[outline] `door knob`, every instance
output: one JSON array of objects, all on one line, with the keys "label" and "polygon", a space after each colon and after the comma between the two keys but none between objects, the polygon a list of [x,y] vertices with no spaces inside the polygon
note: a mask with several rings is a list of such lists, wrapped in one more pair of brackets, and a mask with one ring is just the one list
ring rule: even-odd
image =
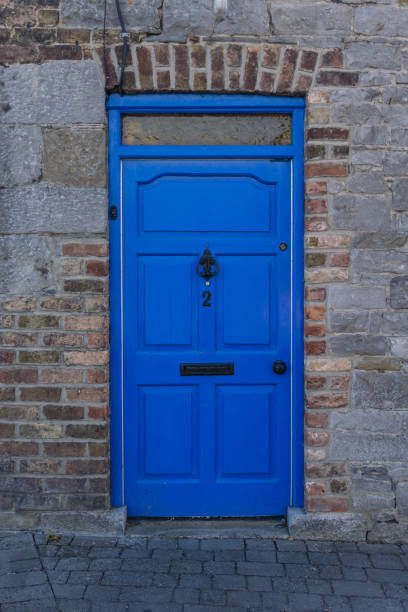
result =
[{"label": "door knob", "polygon": [[286,371],[287,367],[285,363],[286,362],[280,361],[279,360],[274,362],[272,368],[274,373],[279,374],[279,375],[284,373]]}]

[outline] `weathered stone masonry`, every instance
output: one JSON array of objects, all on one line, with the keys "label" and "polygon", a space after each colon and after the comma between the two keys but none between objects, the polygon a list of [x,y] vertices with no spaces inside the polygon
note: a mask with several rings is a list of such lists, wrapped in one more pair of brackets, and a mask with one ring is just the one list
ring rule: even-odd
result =
[{"label": "weathered stone masonry", "polygon": [[[305,441],[306,509],[322,519],[321,512],[338,512],[361,525],[358,537],[406,539],[408,512],[408,339],[407,169],[408,165],[408,5],[405,1],[277,2],[230,0],[230,13],[215,15],[212,0],[202,0],[187,8],[181,0],[125,3],[125,16],[131,35],[124,84],[125,92],[152,91],[236,92],[307,96],[305,193],[306,269],[305,345],[306,363]],[[45,0],[0,2],[0,61],[3,65],[0,86],[1,200],[2,214],[0,275],[1,315],[0,502],[2,525],[39,526],[55,511],[109,508],[108,310],[104,67],[107,92],[116,90],[122,46],[113,10],[108,1],[108,26],[103,53],[103,2]]]}]

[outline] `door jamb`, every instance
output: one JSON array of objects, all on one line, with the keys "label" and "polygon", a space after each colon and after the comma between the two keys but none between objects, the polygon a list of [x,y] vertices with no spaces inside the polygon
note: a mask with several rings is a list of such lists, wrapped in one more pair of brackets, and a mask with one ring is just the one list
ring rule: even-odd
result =
[{"label": "door jamb", "polygon": [[[114,93],[107,98],[108,128],[109,207],[116,206],[118,210],[118,220],[109,219],[110,255],[110,393],[111,416],[110,420],[111,506],[124,506],[123,401],[123,348],[122,233],[122,160],[127,159],[171,158],[208,159],[219,157],[226,159],[242,158],[251,159],[272,159],[291,160],[292,180],[291,191],[292,225],[291,260],[292,279],[291,350],[291,477],[290,506],[302,507],[304,503],[304,342],[303,322],[304,302],[304,232],[303,228],[304,210],[304,122],[305,98],[233,94],[164,94],[157,93],[123,96]],[[283,113],[292,115],[292,134],[291,145],[252,146],[134,146],[121,144],[122,114],[156,114],[190,113],[272,114]]]}]

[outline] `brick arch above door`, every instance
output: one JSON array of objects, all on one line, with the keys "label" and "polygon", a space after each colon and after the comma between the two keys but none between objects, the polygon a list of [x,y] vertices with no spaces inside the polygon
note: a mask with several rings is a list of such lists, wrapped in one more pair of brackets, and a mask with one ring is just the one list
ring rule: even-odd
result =
[{"label": "brick arch above door", "polygon": [[[345,70],[343,66],[343,54],[341,49],[322,49],[306,48],[300,49],[294,45],[251,44],[245,43],[209,43],[196,38],[185,44],[167,43],[149,43],[130,46],[128,53],[124,75],[123,88],[124,93],[162,91],[226,92],[257,93],[287,95],[304,95],[313,89],[332,87],[352,87],[358,84],[359,73],[353,70]],[[112,92],[117,89],[122,57],[122,45],[95,52],[98,56],[101,66],[105,67],[107,92]]]}]

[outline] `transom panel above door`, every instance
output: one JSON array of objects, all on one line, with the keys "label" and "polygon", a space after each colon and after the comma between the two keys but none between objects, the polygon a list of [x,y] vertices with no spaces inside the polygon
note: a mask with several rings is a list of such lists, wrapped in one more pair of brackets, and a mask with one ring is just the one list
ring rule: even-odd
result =
[{"label": "transom panel above door", "polygon": [[302,349],[303,273],[302,243],[303,143],[303,100],[254,97],[193,95],[111,96],[108,102],[110,131],[111,341],[111,374],[112,504],[127,506],[129,516],[274,516],[286,514],[287,505],[303,505]]}]

